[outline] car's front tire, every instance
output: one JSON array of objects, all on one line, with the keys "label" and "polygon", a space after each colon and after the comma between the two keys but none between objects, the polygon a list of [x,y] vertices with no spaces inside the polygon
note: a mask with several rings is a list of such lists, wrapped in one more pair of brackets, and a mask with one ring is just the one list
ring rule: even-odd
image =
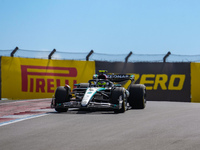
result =
[{"label": "car's front tire", "polygon": [[60,87],[57,87],[55,94],[55,110],[58,112],[67,112],[68,110],[68,108],[66,107],[64,107],[63,103],[66,102],[68,102],[70,99],[70,88],[68,87],[62,86],[58,86]]},{"label": "car's front tire", "polygon": [[127,105],[125,97],[124,91],[122,87],[117,87],[112,91],[111,96],[111,103],[114,104],[119,105],[119,100],[122,100],[122,107],[119,109],[114,109],[114,113],[124,113],[126,110],[126,106],[127,108],[126,104]]}]

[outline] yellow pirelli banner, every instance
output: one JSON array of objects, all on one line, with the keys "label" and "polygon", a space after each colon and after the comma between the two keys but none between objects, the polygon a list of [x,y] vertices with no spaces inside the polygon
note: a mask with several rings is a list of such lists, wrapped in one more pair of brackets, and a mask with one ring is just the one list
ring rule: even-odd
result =
[{"label": "yellow pirelli banner", "polygon": [[200,102],[200,63],[191,63],[191,102]]},{"label": "yellow pirelli banner", "polygon": [[74,84],[88,82],[92,77],[95,72],[95,61],[86,61],[64,60],[58,60],[36,59],[25,58],[9,57],[1,57],[1,73],[2,85],[1,89],[2,89],[1,97],[11,99],[28,99],[47,98],[51,98],[55,91],[58,86],[63,86],[67,83],[73,90]]}]

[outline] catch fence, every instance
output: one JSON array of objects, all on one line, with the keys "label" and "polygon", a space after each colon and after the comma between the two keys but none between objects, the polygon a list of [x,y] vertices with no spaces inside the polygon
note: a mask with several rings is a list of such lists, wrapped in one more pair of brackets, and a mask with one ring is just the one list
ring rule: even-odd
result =
[{"label": "catch fence", "polygon": [[165,54],[136,54],[132,52],[132,51],[127,54],[113,54],[97,53],[93,50],[86,52],[64,52],[58,51],[55,49],[47,51],[45,50],[29,50],[19,49],[17,46],[15,49],[11,50],[0,50],[0,56],[9,56],[14,57],[31,58],[46,59],[63,60],[81,60],[98,61],[119,62],[169,62],[200,62],[200,55],[181,55],[173,54],[169,52]]}]

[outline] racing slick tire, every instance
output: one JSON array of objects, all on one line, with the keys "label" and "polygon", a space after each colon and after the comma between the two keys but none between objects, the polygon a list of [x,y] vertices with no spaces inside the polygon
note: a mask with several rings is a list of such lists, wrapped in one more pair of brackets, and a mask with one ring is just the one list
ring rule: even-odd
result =
[{"label": "racing slick tire", "polygon": [[126,103],[127,105],[125,98],[125,96],[123,88],[119,87],[117,87],[112,91],[111,96],[111,103],[113,104],[117,104],[118,106],[120,97],[123,101],[122,102],[122,108],[120,109],[114,109],[114,113],[124,113],[126,110]]},{"label": "racing slick tire", "polygon": [[55,110],[58,112],[67,112],[68,110],[68,108],[66,107],[64,107],[63,103],[66,102],[70,101],[70,88],[68,87],[62,86],[58,86],[60,87],[57,87],[55,94]]},{"label": "racing slick tire", "polygon": [[144,109],[146,105],[146,87],[142,84],[134,84],[130,86],[129,92],[130,94],[128,100],[129,104],[132,108],[133,109]]}]

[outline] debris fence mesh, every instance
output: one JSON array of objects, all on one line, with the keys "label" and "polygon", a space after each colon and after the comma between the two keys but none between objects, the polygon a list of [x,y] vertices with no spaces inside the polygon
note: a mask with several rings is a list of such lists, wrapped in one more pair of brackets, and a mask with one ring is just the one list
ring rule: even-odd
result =
[{"label": "debris fence mesh", "polygon": [[[89,57],[89,61],[100,61],[119,62],[125,62],[126,58],[129,55],[127,54],[111,54],[99,53],[93,52]],[[138,54],[132,53],[128,58],[128,62],[163,62],[166,55],[167,54]],[[18,50],[14,53],[14,57],[30,58],[47,59],[48,59],[50,54],[53,51],[39,50],[32,50],[16,49]],[[65,52],[55,51],[51,57],[51,59],[60,60],[85,60],[89,53],[89,50],[87,54],[87,52]],[[181,55],[171,54],[166,58],[166,62],[200,62],[200,55]],[[11,56],[11,53],[14,51],[12,50],[0,50],[0,56]]]}]

